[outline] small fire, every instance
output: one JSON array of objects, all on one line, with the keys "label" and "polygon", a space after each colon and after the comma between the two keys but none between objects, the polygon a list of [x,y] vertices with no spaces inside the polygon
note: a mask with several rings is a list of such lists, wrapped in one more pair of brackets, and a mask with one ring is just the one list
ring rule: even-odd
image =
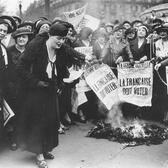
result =
[{"label": "small fire", "polygon": [[[142,121],[141,121],[137,118],[128,119],[124,118],[122,111],[122,106],[123,102],[117,102],[112,106],[111,110],[105,112],[106,116],[106,117],[104,121],[105,123],[110,124],[112,128],[117,129],[115,128],[120,128],[123,132],[125,131],[130,133],[133,136],[131,137],[137,138],[144,137],[144,138],[148,136],[149,135],[145,134],[145,129],[144,131],[145,123]],[[99,108],[100,106],[102,111],[102,109],[103,105],[101,104],[99,104]]]},{"label": "small fire", "polygon": [[[121,104],[124,102],[119,102],[115,104],[114,104],[110,111],[106,109],[100,104],[99,109],[104,120],[99,121],[88,133],[87,137],[103,138],[107,139],[111,141],[118,142],[122,144],[126,147],[131,147],[139,145],[143,145],[160,144],[165,140],[168,139],[168,128],[166,128],[156,123],[143,120],[141,120],[135,115],[137,111],[131,111],[131,110],[130,106],[126,104]],[[129,113],[129,116],[125,115]],[[134,109],[136,108],[131,108]]]},{"label": "small fire", "polygon": [[143,137],[144,138],[148,136],[145,132],[144,128],[145,126],[145,124],[139,123],[141,122],[137,120],[133,120],[135,121],[131,124],[126,125],[128,126],[122,127],[121,126],[121,130],[124,131],[129,131],[130,133],[133,137],[134,138],[138,138]]}]

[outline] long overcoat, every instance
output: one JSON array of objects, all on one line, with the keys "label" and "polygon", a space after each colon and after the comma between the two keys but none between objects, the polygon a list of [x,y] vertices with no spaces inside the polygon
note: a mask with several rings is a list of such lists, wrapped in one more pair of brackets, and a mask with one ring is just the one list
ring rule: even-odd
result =
[{"label": "long overcoat", "polygon": [[[77,63],[84,60],[83,55],[81,55],[69,47],[64,45],[56,51],[56,61],[54,64],[57,70],[57,76],[52,74],[52,79],[49,79],[46,70],[48,62],[48,54],[46,44],[47,39],[49,38],[47,32],[38,36],[29,43],[26,49],[18,62],[17,66],[17,70],[18,74],[21,79],[21,85],[19,97],[18,101],[20,102],[17,126],[17,138],[19,146],[24,149],[36,153],[42,153],[50,151],[58,145],[58,139],[59,117],[58,96],[56,92],[58,88],[62,88],[62,79],[69,76],[67,69],[68,62]],[[46,88],[39,88],[36,84],[40,81],[44,81],[49,83],[49,86]]]}]

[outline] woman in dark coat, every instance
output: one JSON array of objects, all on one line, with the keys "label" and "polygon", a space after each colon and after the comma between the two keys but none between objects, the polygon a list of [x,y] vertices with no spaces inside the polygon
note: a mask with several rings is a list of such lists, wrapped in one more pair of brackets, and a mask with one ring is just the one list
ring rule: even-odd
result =
[{"label": "woman in dark coat", "polygon": [[16,150],[17,148],[17,146],[15,138],[15,125],[17,110],[17,97],[18,87],[19,82],[18,81],[18,77],[16,71],[16,65],[18,61],[20,56],[24,51],[26,46],[30,40],[32,35],[32,32],[28,29],[24,27],[20,27],[22,28],[18,28],[12,35],[15,41],[15,44],[7,49],[8,55],[11,60],[9,78],[10,81],[9,86],[9,92],[8,103],[12,110],[14,111],[15,115],[7,124],[6,127],[8,138],[9,143],[11,151],[12,150]]},{"label": "woman in dark coat", "polygon": [[62,80],[69,76],[67,69],[67,64],[69,60],[75,63],[79,63],[80,61],[84,61],[84,57],[80,54],[67,46],[63,45],[64,41],[64,37],[66,36],[68,29],[64,25],[60,24],[54,24],[50,27],[49,34],[45,33],[38,36],[30,42],[20,59],[17,66],[17,70],[20,77],[22,81],[21,85],[20,96],[20,110],[17,128],[18,144],[22,148],[37,154],[36,160],[37,164],[40,168],[47,168],[47,165],[45,159],[52,159],[55,157],[49,152],[58,145],[58,138],[59,118],[58,95],[63,87]]},{"label": "woman in dark coat", "polygon": [[150,46],[147,42],[146,38],[148,34],[148,30],[146,26],[142,25],[144,26],[140,26],[137,31],[137,38],[134,40],[130,42],[130,48],[133,55],[134,61],[138,61],[142,62],[150,59]]}]

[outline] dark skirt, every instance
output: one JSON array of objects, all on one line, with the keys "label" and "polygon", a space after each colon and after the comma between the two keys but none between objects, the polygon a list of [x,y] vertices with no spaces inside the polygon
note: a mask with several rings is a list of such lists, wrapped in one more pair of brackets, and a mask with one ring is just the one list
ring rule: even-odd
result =
[{"label": "dark skirt", "polygon": [[38,88],[36,89],[27,91],[27,93],[26,94],[22,94],[22,101],[20,98],[20,103],[21,103],[17,119],[17,142],[20,147],[25,150],[38,154],[51,151],[52,149],[58,145],[58,135],[59,121],[59,117],[58,98],[56,92],[55,92],[51,89]]}]

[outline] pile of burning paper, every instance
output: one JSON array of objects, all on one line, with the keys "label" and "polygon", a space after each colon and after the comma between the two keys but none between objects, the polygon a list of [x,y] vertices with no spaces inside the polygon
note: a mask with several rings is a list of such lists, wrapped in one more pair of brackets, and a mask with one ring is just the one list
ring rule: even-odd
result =
[{"label": "pile of burning paper", "polygon": [[161,144],[164,140],[168,139],[168,129],[164,127],[162,127],[157,124],[141,123],[140,122],[135,120],[134,122],[125,126],[114,128],[110,125],[112,124],[106,124],[102,122],[97,123],[97,125],[89,131],[88,135],[86,136],[91,137],[108,139],[111,141],[113,141],[118,142],[123,144],[127,144],[127,146],[133,146],[142,145]]}]

